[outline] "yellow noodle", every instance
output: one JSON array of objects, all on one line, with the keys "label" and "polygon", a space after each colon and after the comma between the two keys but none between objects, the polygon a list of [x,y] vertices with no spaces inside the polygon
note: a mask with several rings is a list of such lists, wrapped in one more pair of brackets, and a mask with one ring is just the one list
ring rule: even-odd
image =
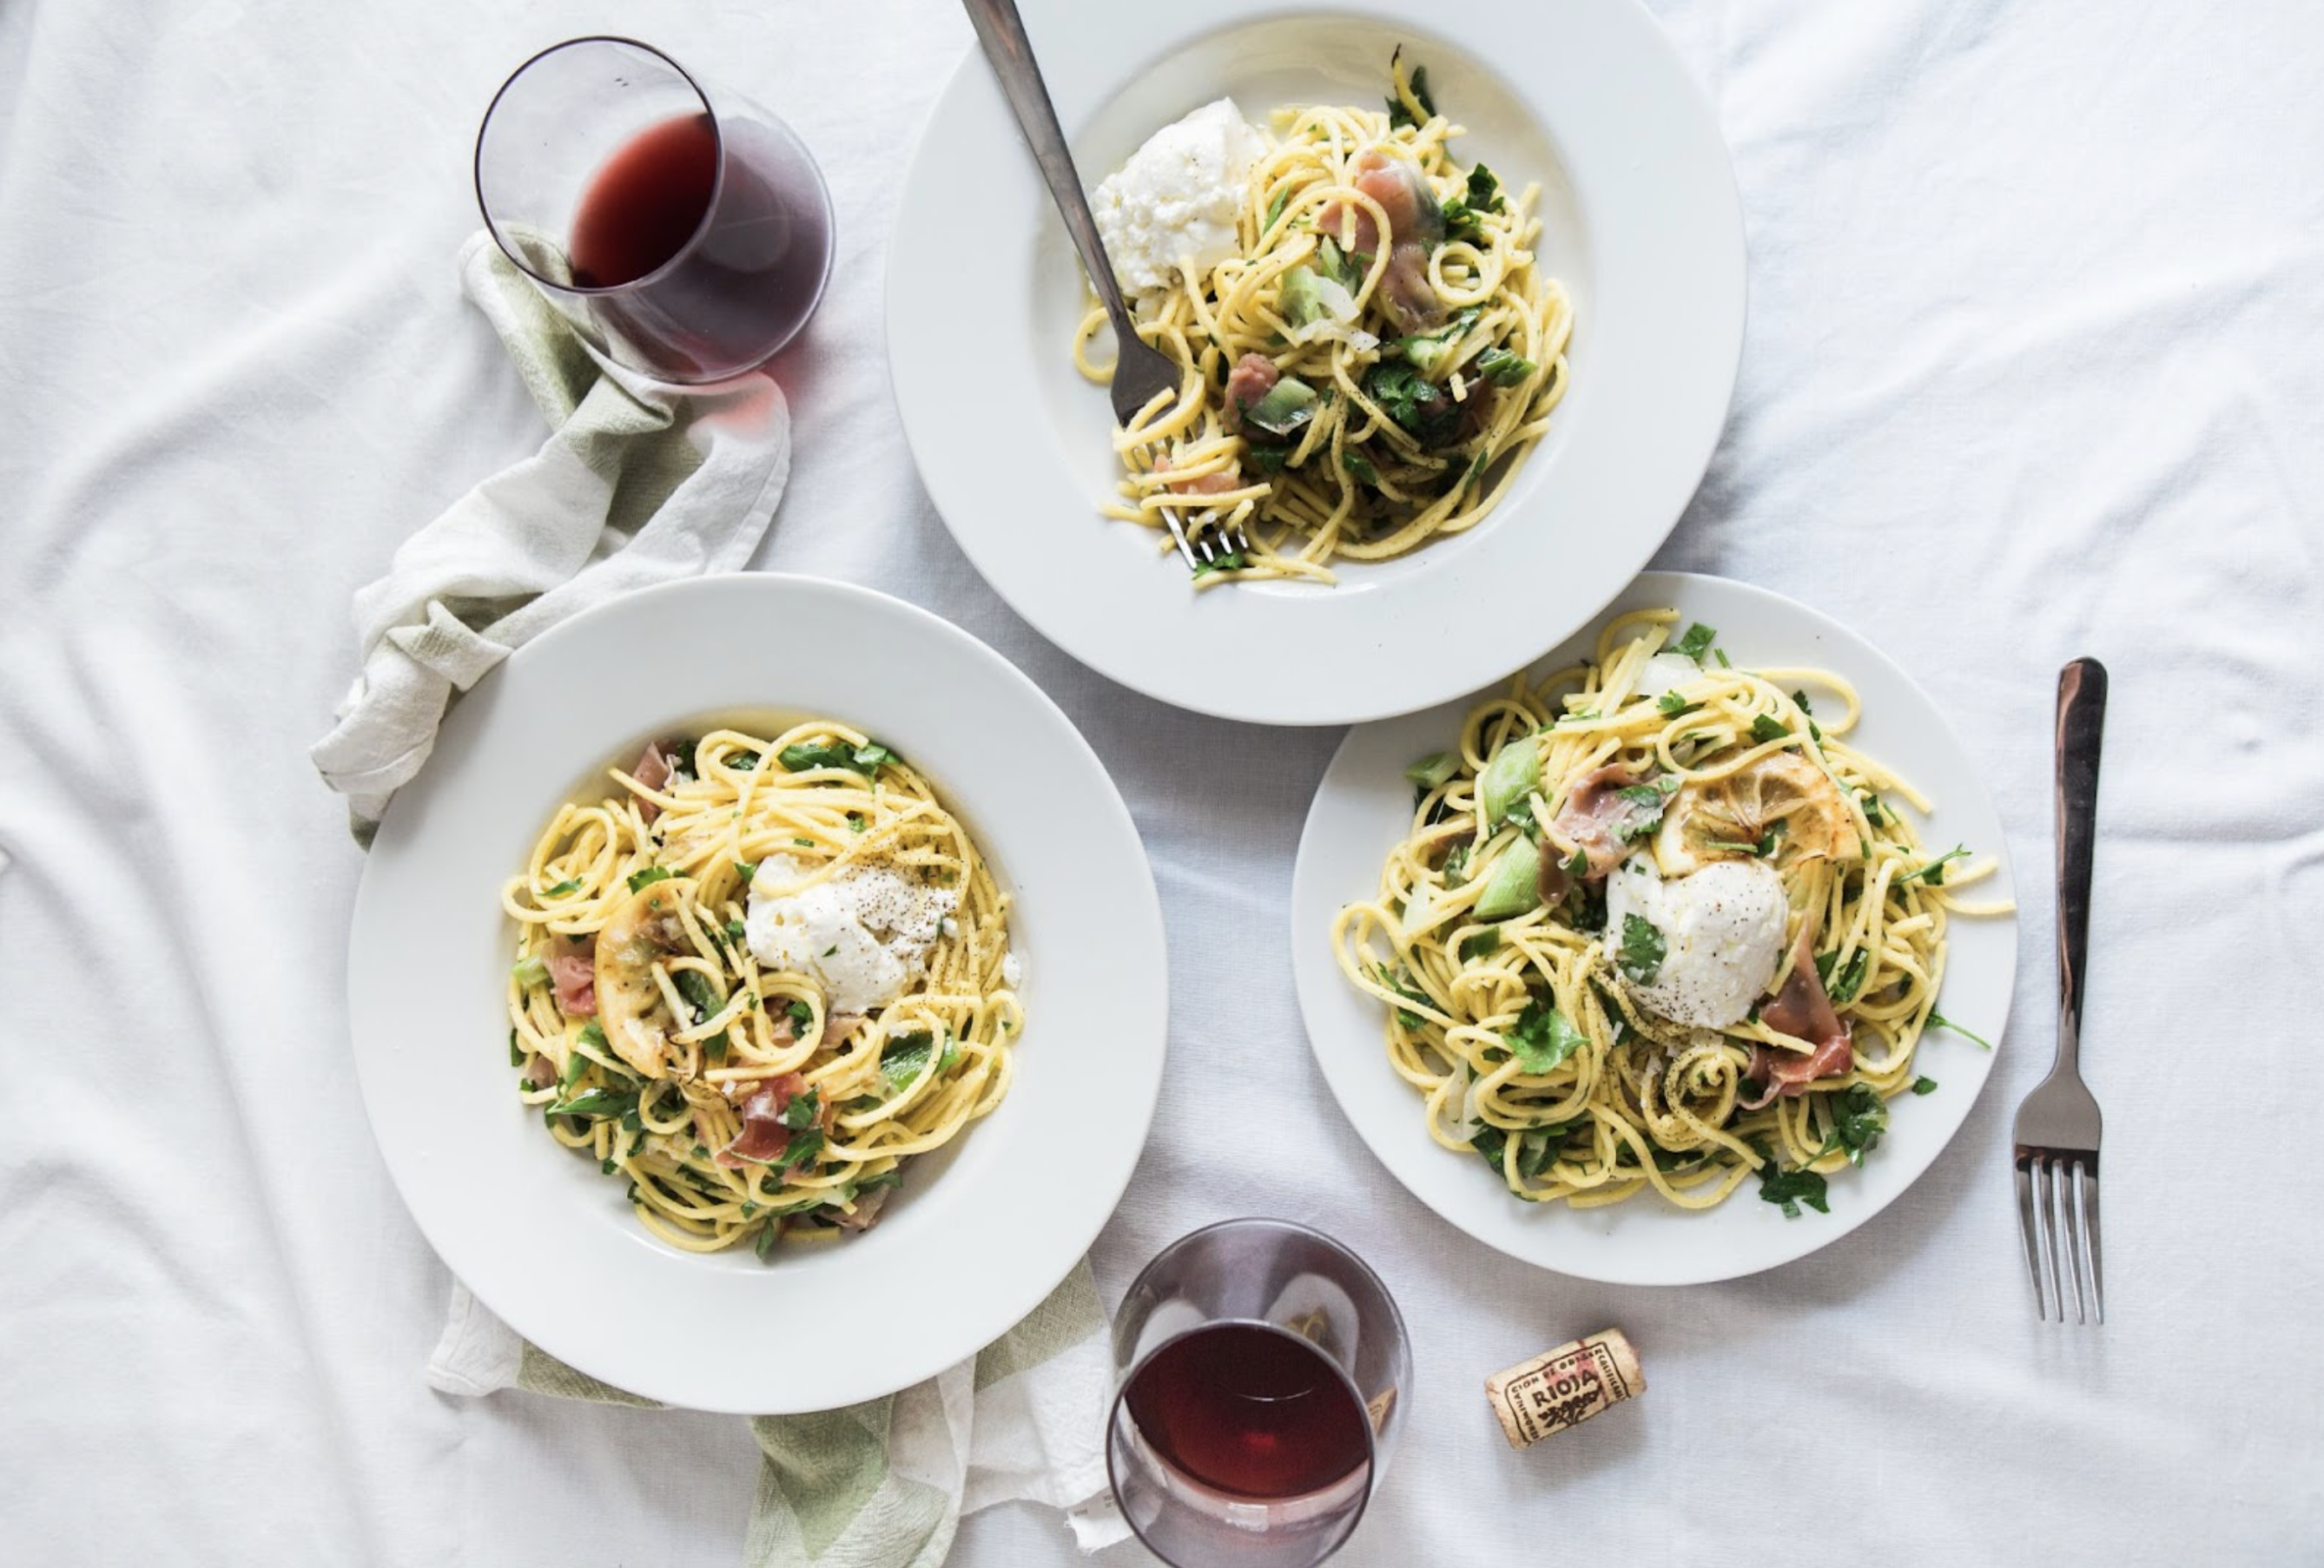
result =
[{"label": "yellow noodle", "polygon": [[[874,743],[849,726],[816,719],[772,736],[715,729],[695,742],[693,772],[650,791],[621,767],[607,770],[620,793],[558,807],[502,902],[516,928],[508,995],[511,1059],[529,1070],[518,1087],[525,1103],[542,1109],[550,1135],[627,1180],[633,1211],[650,1232],[681,1250],[705,1252],[865,1223],[907,1160],[942,1146],[995,1107],[1008,1090],[1024,1015],[1009,980],[1009,902],[969,835],[915,770],[891,756],[860,766],[783,766],[785,748],[839,746],[853,755]],[[927,952],[924,973],[897,999],[862,1019],[843,1014],[826,1037],[826,1002],[813,977],[766,970],[734,932],[745,919],[751,873],[776,854],[799,863],[805,887],[858,865],[877,865],[957,891],[958,903]],[[610,1048],[594,1016],[567,1016],[540,969],[554,952],[582,952],[657,870],[689,892],[676,902],[677,951],[650,951],[644,990],[665,1046],[650,1074]],[[798,1072],[817,1114],[792,1133],[794,1161],[721,1166],[716,1156],[742,1132],[742,1104],[760,1084]],[[685,994],[690,986],[710,999],[699,1009]]]},{"label": "yellow noodle", "polygon": [[[2007,903],[1968,903],[1954,890],[1992,875],[1991,860],[1948,860],[1940,872],[1893,795],[1927,811],[1917,790],[1845,744],[1862,711],[1853,686],[1831,671],[1706,667],[1681,687],[1682,712],[1638,694],[1641,671],[1673,633],[1676,612],[1653,609],[1616,617],[1600,634],[1594,659],[1479,702],[1463,720],[1449,778],[1422,792],[1408,835],[1387,857],[1377,898],[1344,907],[1331,931],[1335,956],[1349,981],[1383,1004],[1389,1068],[1422,1095],[1428,1134],[1447,1150],[1484,1153],[1517,1197],[1594,1207],[1650,1191],[1680,1208],[1706,1208],[1726,1200],[1753,1172],[1833,1171],[1864,1152],[1836,1136],[1843,1115],[1860,1125],[1918,1081],[1914,1059],[1943,977],[1947,922],[1954,914],[2006,912]],[[1505,823],[1478,842],[1478,778],[1506,744],[1534,744],[1541,756],[1533,821],[1548,825],[1578,780],[1609,763],[1686,784],[1717,781],[1779,751],[1808,757],[1835,783],[1863,850],[1860,860],[1830,860],[1777,845],[1771,860],[1790,902],[1784,962],[1808,921],[1853,1048],[1849,1069],[1752,1111],[1747,1073],[1757,1051],[1806,1053],[1814,1048],[1753,1017],[1716,1032],[1672,1023],[1636,1006],[1582,900],[1487,923],[1473,913],[1490,865],[1525,830]],[[1547,1072],[1529,1075],[1504,1036],[1552,1006],[1579,1040]],[[1811,689],[1822,696],[1812,713],[1800,700]]]}]

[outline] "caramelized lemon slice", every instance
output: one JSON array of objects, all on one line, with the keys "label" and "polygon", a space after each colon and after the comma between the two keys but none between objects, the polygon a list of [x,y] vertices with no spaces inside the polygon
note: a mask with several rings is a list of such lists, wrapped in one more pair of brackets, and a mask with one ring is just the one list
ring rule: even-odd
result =
[{"label": "caramelized lemon slice", "polygon": [[1652,846],[1658,870],[1667,878],[1686,876],[1712,860],[1753,858],[1770,831],[1775,834],[1769,858],[1779,861],[1815,857],[1853,861],[1862,854],[1860,840],[1840,790],[1822,769],[1795,751],[1775,752],[1736,773],[1706,784],[1690,784],[1681,790],[1666,809]]}]

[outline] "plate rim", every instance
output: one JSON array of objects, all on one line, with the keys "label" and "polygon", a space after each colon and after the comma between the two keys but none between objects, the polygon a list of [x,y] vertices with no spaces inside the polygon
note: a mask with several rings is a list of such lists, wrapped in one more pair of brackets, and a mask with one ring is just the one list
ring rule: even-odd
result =
[{"label": "plate rim", "polygon": [[[1340,1063],[1325,1036],[1344,1048],[1327,1011],[1344,999],[1345,980],[1327,949],[1314,957],[1308,944],[1322,941],[1332,912],[1348,900],[1321,868],[1323,821],[1335,802],[1328,799],[1366,738],[1408,728],[1442,736],[1475,702],[1506,685],[1505,679],[1429,710],[1352,728],[1336,749],[1312,797],[1295,857],[1289,924],[1296,993],[1311,1053],[1343,1117],[1372,1155],[1421,1206],[1480,1242],[1545,1271],[1612,1286],[1685,1287],[1745,1278],[1808,1258],[1870,1223],[1916,1187],[1960,1135],[1987,1089],[2006,1042],[2023,927],[2020,909],[1995,917],[1993,941],[2001,954],[1987,983],[1999,997],[1990,1050],[1976,1052],[1974,1085],[1936,1108],[1946,1123],[1924,1142],[1883,1149],[1893,1186],[1826,1214],[1810,1214],[1762,1234],[1777,1238],[1759,1258],[1693,1266],[1645,1268],[1591,1261],[1585,1223],[1564,1205],[1526,1206],[1480,1183],[1453,1205],[1439,1203],[1428,1189],[1433,1176],[1450,1170],[1453,1156],[1427,1138],[1416,1115],[1392,1129],[1377,1123],[1360,1100],[1351,1075],[1385,1068],[1374,1026],[1367,1032],[1364,1051]],[[1775,590],[1707,573],[1658,571],[1641,573],[1591,621],[1523,668],[1535,679],[1555,666],[1568,644],[1593,638],[1617,610],[1673,603],[1686,616],[1704,594],[1754,600],[1800,624],[1804,635],[1842,639],[1847,657],[1877,668],[1927,710],[1938,747],[1957,760],[1978,808],[1995,824],[1996,889],[2016,894],[2006,827],[1965,746],[1925,689],[1874,643],[1836,619]],[[1736,1200],[1702,1213],[1658,1208],[1659,1223],[1714,1223]],[[1523,1214],[1536,1231],[1521,1247],[1494,1223]],[[1379,859],[1365,861],[1361,897],[1376,889]],[[1560,1242],[1581,1252],[1581,1257],[1545,1258],[1540,1253]],[[1859,670],[1836,662],[1830,666],[1862,688]],[[1323,927],[1309,929],[1320,908]]]},{"label": "plate rim", "polygon": [[[1114,979],[1135,1004],[1107,1043],[1102,1068],[1118,1089],[1094,1150],[1114,1152],[1077,1168],[1074,1187],[1085,1197],[1068,1219],[1051,1214],[1028,1247],[1026,1228],[996,1222],[992,1233],[1010,1243],[977,1271],[993,1281],[973,1301],[949,1298],[945,1322],[959,1325],[907,1351],[883,1345],[879,1372],[825,1365],[801,1380],[793,1357],[779,1387],[754,1385],[732,1344],[678,1356],[664,1349],[607,1355],[603,1327],[577,1328],[574,1320],[630,1310],[635,1343],[650,1346],[671,1336],[650,1332],[642,1313],[571,1286],[557,1300],[565,1315],[550,1315],[534,1290],[505,1276],[477,1237],[493,1227],[463,1221],[422,1167],[446,1154],[427,1133],[401,1124],[382,1077],[399,1066],[390,1018],[365,1016],[379,985],[368,947],[392,915],[392,881],[422,855],[420,816],[460,781],[432,764],[396,793],[364,861],[348,925],[346,1013],[355,1078],[375,1147],[410,1220],[456,1281],[524,1340],[569,1366],[630,1393],[685,1408],[750,1415],[782,1415],[835,1408],[893,1393],[977,1353],[1032,1310],[1084,1257],[1125,1194],[1157,1115],[1167,1050],[1167,935],[1150,859],[1123,797],[1088,740],[1049,695],[1002,654],[934,612],[874,589],[802,573],[742,571],[704,574],[627,591],[549,628],[483,677],[477,688],[499,691],[509,676],[549,669],[562,651],[699,600],[798,604],[802,595],[842,612],[887,617],[949,648],[961,670],[954,690],[987,681],[1023,714],[1045,713],[1049,742],[1081,774],[1085,815],[1120,876],[1104,885],[1110,944],[1140,958]],[[627,1289],[656,1274],[701,1279],[702,1299],[752,1287],[724,1284],[733,1253],[692,1257],[660,1242],[621,1214],[616,1245],[661,1261],[639,1267]],[[956,793],[962,758],[945,756],[930,772],[1014,888],[1029,835],[996,843],[991,821]],[[438,748],[490,757],[487,743],[467,734],[491,719],[473,692],[444,718]],[[669,701],[663,722],[744,705]],[[844,1279],[845,1242],[814,1271]],[[756,1275],[770,1291],[790,1283],[780,1265]],[[499,1153],[512,1162],[535,1158],[512,1137]],[[627,741],[626,732],[586,751],[595,760]],[[967,1150],[988,1123],[930,1159]],[[567,1229],[584,1235],[595,1221],[577,1211]],[[1046,965],[1028,976],[1038,1007]],[[559,784],[544,774],[543,802],[559,795]],[[1061,1033],[1059,1050],[1094,1047]],[[481,1022],[478,1038],[503,1021],[496,1011]],[[485,871],[496,886],[509,867],[495,863]]]},{"label": "plate rim", "polygon": [[[1612,538],[1587,587],[1558,614],[1499,617],[1464,660],[1413,657],[1428,641],[1412,629],[1434,597],[1441,612],[1462,594],[1525,569],[1545,570],[1572,539],[1545,527],[1493,529],[1507,511],[1458,542],[1459,561],[1423,550],[1399,560],[1400,574],[1364,590],[1365,610],[1236,618],[1208,602],[1230,598],[1280,600],[1299,589],[1224,588],[1196,595],[1166,574],[1153,580],[1193,601],[1148,601],[1149,628],[1123,639],[1123,599],[1109,598],[1105,610],[1073,605],[1075,573],[1023,557],[1011,526],[971,521],[983,509],[1057,516],[1086,529],[1086,540],[1061,534],[1070,550],[1124,527],[1099,516],[1097,496],[1055,472],[1038,413],[1021,418],[1042,508],[981,502],[977,463],[945,447],[960,381],[958,362],[915,317],[917,296],[927,292],[914,259],[934,252],[918,228],[937,180],[931,170],[964,116],[986,131],[1001,98],[973,45],[945,84],[912,146],[888,249],[885,311],[890,388],[916,470],[949,535],[994,592],[1049,642],[1105,677],[1186,711],[1240,721],[1305,727],[1364,722],[1425,708],[1532,659],[1590,620],[1644,568],[1685,513],[1712,461],[1734,404],[1748,316],[1747,233],[1732,160],[1708,98],[1668,36],[1638,0],[1572,0],[1551,15],[1519,0],[1488,0],[1504,24],[1528,32],[1590,28],[1593,38],[1618,38],[1654,70],[1655,124],[1689,158],[1682,179],[1626,184],[1687,186],[1682,251],[1695,273],[1685,290],[1714,321],[1682,383],[1710,392],[1700,425],[1670,440],[1637,432],[1656,423],[1612,409],[1595,417],[1600,435],[1657,444],[1619,464],[1625,476],[1616,492],[1566,497]],[[1185,0],[1161,34],[1092,45],[1063,2],[1026,4],[1037,47],[1111,50],[1114,95],[1158,61],[1225,30],[1317,14],[1301,0]],[[1456,41],[1473,21],[1403,16],[1390,0],[1335,0],[1334,12]],[[1017,191],[1030,188],[1037,225],[1057,222],[1010,119],[997,133]],[[1322,618],[1337,687],[1273,672],[1294,647],[1309,648]],[[1547,133],[1558,124],[1517,78],[1497,72]],[[1622,498],[1647,521],[1598,522]],[[1167,626],[1187,656],[1151,656]],[[1481,44],[1462,47],[1482,62],[1497,56]],[[1145,579],[1127,602],[1134,624]],[[1083,128],[1067,111],[1069,141]],[[1359,677],[1336,674],[1368,660]],[[1010,390],[1038,390],[1038,376]],[[1591,265],[1608,270],[1601,243]],[[1550,505],[1539,490],[1523,501]]]}]

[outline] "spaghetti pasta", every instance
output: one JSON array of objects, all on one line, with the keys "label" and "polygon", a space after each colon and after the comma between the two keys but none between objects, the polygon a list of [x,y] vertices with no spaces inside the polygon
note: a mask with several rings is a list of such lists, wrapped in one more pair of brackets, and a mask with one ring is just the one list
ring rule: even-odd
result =
[{"label": "spaghetti pasta", "polygon": [[[1387,559],[1473,527],[1492,510],[1565,393],[1572,310],[1565,291],[1536,261],[1537,187],[1508,193],[1486,166],[1462,167],[1447,148],[1462,133],[1428,101],[1425,69],[1406,74],[1399,58],[1387,112],[1327,105],[1276,112],[1271,146],[1250,170],[1237,221],[1237,253],[1208,269],[1183,258],[1167,286],[1141,294],[1135,306],[1139,335],[1185,369],[1176,397],[1157,397],[1114,440],[1126,472],[1105,515],[1163,529],[1165,507],[1182,509],[1193,527],[1239,528],[1254,542],[1214,575],[1333,581],[1334,561]],[[1107,319],[1092,296],[1073,344],[1076,365],[1092,381],[1110,381],[1112,367],[1090,353]]]},{"label": "spaghetti pasta", "polygon": [[[1886,1127],[1888,1100],[1937,1087],[1916,1071],[1917,1047],[1938,1015],[1950,920],[2007,910],[1965,895],[1994,866],[1960,850],[1930,856],[1897,799],[1925,813],[1930,803],[1908,783],[1847,744],[1860,706],[1845,678],[1820,669],[1729,668],[1709,628],[1692,627],[1673,652],[1674,610],[1622,614],[1602,630],[1593,661],[1512,686],[1467,714],[1457,750],[1414,765],[1417,797],[1409,834],[1388,857],[1377,898],[1342,909],[1331,936],[1347,979],[1383,1003],[1389,1066],[1422,1096],[1430,1135],[1444,1148],[1480,1154],[1515,1197],[1586,1207],[1651,1192],[1683,1209],[1717,1206],[1756,1172],[1770,1202],[1824,1207],[1826,1176],[1867,1156]],[[1750,888],[1768,888],[1764,941],[1755,944]]]},{"label": "spaghetti pasta", "polygon": [[[557,1140],[626,1178],[635,1215],[654,1235],[682,1250],[710,1252],[754,1238],[762,1258],[782,1235],[867,1229],[908,1160],[943,1146],[1000,1104],[1010,1083],[1013,1044],[1022,1030],[1004,894],[970,836],[917,772],[871,737],[820,718],[768,736],[719,728],[610,771],[617,793],[559,806],[502,898],[516,933],[508,994],[511,1061],[525,1069],[519,1090]],[[803,931],[832,930],[829,952],[801,948]]]}]

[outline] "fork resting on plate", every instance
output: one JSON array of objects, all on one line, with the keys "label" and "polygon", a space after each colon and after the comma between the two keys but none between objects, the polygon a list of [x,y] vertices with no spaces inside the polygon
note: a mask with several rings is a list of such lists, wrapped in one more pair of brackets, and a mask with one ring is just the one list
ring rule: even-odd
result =
[{"label": "fork resting on plate", "polygon": [[[1112,325],[1119,352],[1110,393],[1116,421],[1126,428],[1157,395],[1177,395],[1185,375],[1178,364],[1140,339],[1101,239],[1052,104],[1013,0],[963,0],[982,46],[1056,204],[1084,268]],[[1250,546],[1240,528],[1220,525],[1189,531],[1176,507],[1160,508],[1182,558],[1195,571],[1230,569]]]}]

